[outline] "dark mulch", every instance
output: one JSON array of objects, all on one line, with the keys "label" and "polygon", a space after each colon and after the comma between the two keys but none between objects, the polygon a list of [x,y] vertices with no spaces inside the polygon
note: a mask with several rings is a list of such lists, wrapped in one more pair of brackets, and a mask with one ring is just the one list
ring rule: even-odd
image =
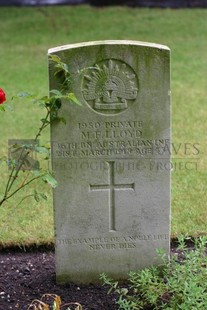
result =
[{"label": "dark mulch", "polygon": [[[53,246],[48,249],[44,247],[38,249],[29,247],[26,252],[16,249],[0,249],[0,310],[14,310],[18,309],[23,310],[27,309],[31,302],[35,299],[40,299],[43,294],[47,293],[60,295],[64,303],[73,302],[77,302],[81,304],[84,310],[113,310],[118,309],[116,302],[115,295],[107,295],[108,288],[98,285],[79,285],[71,284],[60,286],[56,285],[55,280],[55,260]],[[171,243],[171,252],[172,254],[176,252],[177,241]],[[191,242],[187,246],[192,247]]]},{"label": "dark mulch", "polygon": [[100,285],[78,285],[72,284],[61,286],[56,285],[55,280],[55,260],[53,251],[47,252],[31,252],[27,253],[21,252],[18,253],[11,251],[0,253],[0,310],[14,310],[19,309],[23,310],[28,308],[29,304],[35,299],[40,299],[43,294],[48,293],[52,293],[61,296],[63,302],[78,302],[83,306],[83,310],[111,310],[118,309],[116,305],[114,296],[108,295],[107,292],[107,288]]}]

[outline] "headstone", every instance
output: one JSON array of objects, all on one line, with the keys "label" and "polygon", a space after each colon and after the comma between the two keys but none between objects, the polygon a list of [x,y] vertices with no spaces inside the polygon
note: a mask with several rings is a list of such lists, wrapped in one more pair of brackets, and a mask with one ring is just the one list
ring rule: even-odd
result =
[{"label": "headstone", "polygon": [[[56,239],[56,274],[58,283],[73,282],[81,283],[98,282],[100,272],[104,272],[116,279],[126,279],[129,272],[160,263],[155,250],[162,247],[169,254],[170,189],[170,72],[170,51],[168,47],[160,45],[134,41],[101,41],[68,45],[50,49],[49,54],[58,55],[62,61],[68,64],[72,80],[72,90],[82,105],[82,107],[63,102],[60,113],[66,120],[66,125],[61,123],[53,124],[51,129],[52,151],[52,163],[58,185],[54,192],[55,225]],[[59,84],[53,74],[54,70],[53,64],[50,62],[50,89],[58,88]]]}]

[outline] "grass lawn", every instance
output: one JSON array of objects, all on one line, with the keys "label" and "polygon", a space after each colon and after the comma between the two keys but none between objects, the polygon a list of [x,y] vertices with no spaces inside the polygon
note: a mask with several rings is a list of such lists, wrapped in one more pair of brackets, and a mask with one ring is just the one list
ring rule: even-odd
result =
[{"label": "grass lawn", "polygon": [[[0,27],[1,31],[0,52],[1,67],[0,86],[7,94],[8,100],[19,91],[27,91],[43,95],[48,93],[47,52],[49,48],[70,43],[85,41],[109,39],[126,39],[153,42],[168,45],[172,52],[172,101],[173,157],[172,188],[172,237],[182,234],[193,235],[205,234],[207,230],[207,160],[206,156],[207,152],[206,142],[207,136],[207,111],[206,100],[207,96],[206,77],[207,59],[206,55],[207,47],[207,10],[201,9],[169,10],[115,7],[105,8],[92,8],[88,6],[60,6],[58,7],[27,7],[11,8],[1,7],[0,14]],[[6,205],[2,207],[0,215],[0,240],[1,244],[49,243],[54,239],[51,189],[38,182],[32,187],[48,194],[48,200],[37,203],[31,198],[27,198],[20,205],[19,203],[24,196],[29,194],[29,189],[24,190]],[[1,157],[7,154],[7,139],[21,138],[32,139],[35,135],[43,111],[32,105],[16,101],[13,112],[0,115],[1,145]],[[1,164],[1,190],[5,182],[8,170]],[[49,140],[49,130],[39,141],[43,143]]]}]

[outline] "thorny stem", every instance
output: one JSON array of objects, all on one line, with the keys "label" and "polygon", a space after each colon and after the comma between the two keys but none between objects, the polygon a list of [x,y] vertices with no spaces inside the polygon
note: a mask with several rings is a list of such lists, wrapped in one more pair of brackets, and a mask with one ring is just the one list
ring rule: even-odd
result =
[{"label": "thorny stem", "polygon": [[28,172],[26,176],[22,182],[20,186],[23,186],[27,180],[30,174],[30,172]]},{"label": "thorny stem", "polygon": [[[32,150],[30,148],[23,157],[21,164],[18,167],[15,173],[15,165],[13,166],[7,182],[4,194],[2,200],[0,200],[0,206],[17,192],[24,187],[29,184],[36,179],[42,177],[42,175],[39,176],[32,179],[26,183],[25,183],[28,177],[28,174],[26,177],[23,181],[19,187],[10,194],[9,193],[13,186],[23,165],[25,160]],[[42,132],[50,123],[48,119],[55,106],[55,101],[50,101],[50,103],[52,103],[50,107],[45,106],[47,110],[47,113],[43,123],[42,124],[38,131],[38,132],[35,137],[34,142],[37,142],[38,137],[40,136]],[[68,87],[68,81],[70,77],[69,73],[65,68],[64,64],[62,63],[60,59],[54,61],[58,63],[55,66],[58,70],[59,73],[60,64],[61,64],[61,68],[63,73],[64,73],[64,79],[63,86],[67,85]]]},{"label": "thorny stem", "polygon": [[13,165],[12,170],[9,176],[6,187],[4,197],[7,196],[8,189],[10,184],[11,179],[12,179],[15,168],[15,165],[14,167]]},{"label": "thorny stem", "polygon": [[[19,166],[14,176],[13,177],[13,173],[15,170],[15,165],[13,165],[12,170],[12,174],[10,180],[12,179],[11,183],[8,184],[6,195],[9,192],[14,182],[18,176],[18,174],[24,162],[24,161],[29,154],[29,151],[27,155],[27,152],[26,155],[23,157],[21,165],[19,165]],[[21,158],[23,153],[23,149],[24,151],[23,147],[20,155],[19,158]]]},{"label": "thorny stem", "polygon": [[31,183],[32,182],[37,179],[43,176],[44,175],[41,175],[37,176],[31,179],[26,183],[17,188],[17,189],[8,196],[3,198],[1,202],[0,201],[0,205],[2,205],[2,203],[10,198],[20,190]]},{"label": "thorny stem", "polygon": [[[12,170],[9,176],[9,177],[6,187],[4,197],[6,197],[8,192],[9,192],[10,188],[11,188],[11,184],[12,182],[11,181],[13,177],[14,179],[13,174],[15,170],[15,165],[13,165],[12,168]],[[20,159],[21,157],[23,152],[23,148],[22,151],[20,155]]]},{"label": "thorny stem", "polygon": [[[21,161],[21,163],[18,167],[15,174],[13,176],[13,174],[15,170],[15,164],[12,168],[12,170],[9,176],[8,183],[7,181],[6,187],[3,198],[0,202],[0,206],[11,197],[15,194],[21,189],[25,187],[25,186],[29,184],[36,179],[42,177],[42,175],[39,176],[32,179],[26,183],[25,182],[28,176],[27,174],[26,178],[23,181],[21,185],[14,191],[9,195],[8,194],[11,189],[13,186],[23,165],[25,161],[25,160],[31,152],[33,150],[29,149],[24,156]],[[47,108],[47,113],[45,119],[45,120],[40,127],[37,134],[36,135],[34,140],[34,144],[36,143],[38,138],[41,134],[44,129],[50,124],[47,122],[51,112],[52,108],[50,109]],[[23,148],[20,157],[20,159],[23,152]]]},{"label": "thorny stem", "polygon": [[[21,169],[25,161],[25,160],[31,152],[31,148],[24,156],[22,159],[21,163],[18,168],[14,176],[10,186],[9,185],[8,191],[10,190],[13,185],[13,184],[18,176],[19,172]],[[34,144],[36,143],[38,138],[41,134],[42,131],[47,127],[48,123],[46,123],[46,122],[50,114],[50,112],[51,111],[47,110],[47,114],[45,119],[46,121],[43,123],[42,124],[34,140]],[[21,155],[20,156],[21,158]]]}]

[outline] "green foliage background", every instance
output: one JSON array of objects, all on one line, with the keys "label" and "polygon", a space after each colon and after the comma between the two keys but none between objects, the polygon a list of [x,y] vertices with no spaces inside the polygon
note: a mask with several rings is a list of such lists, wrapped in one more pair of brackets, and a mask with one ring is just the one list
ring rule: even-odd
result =
[{"label": "green foliage background", "polygon": [[[181,163],[178,170],[174,169],[172,173],[172,236],[176,236],[182,233],[192,235],[205,234],[207,229],[207,213],[206,209],[207,193],[207,150],[206,146],[207,134],[207,111],[206,100],[207,96],[206,77],[207,59],[206,55],[207,47],[207,11],[203,9],[187,9],[183,10],[126,8],[122,7],[98,8],[92,8],[88,6],[59,6],[57,7],[1,7],[0,14],[0,62],[1,66],[0,75],[0,85],[7,94],[8,101],[17,92],[26,91],[44,95],[48,92],[47,51],[51,47],[84,41],[111,39],[125,39],[152,42],[166,45],[171,48],[172,58],[171,74],[172,82],[172,118],[173,140],[176,149],[180,148],[177,155],[175,150],[172,155],[180,159],[173,161]],[[52,196],[50,191],[47,187],[43,188],[42,184],[36,183],[33,187],[38,190],[42,190],[49,195],[49,201],[36,203],[28,197],[21,205],[17,205],[24,195],[28,193],[28,189],[0,211],[0,240],[1,244],[15,243],[19,244],[32,243],[50,243],[53,239],[53,227]],[[32,105],[16,102],[12,113],[0,114],[1,146],[1,152],[2,156],[7,154],[7,139],[23,138],[32,139],[34,136],[43,112]],[[187,170],[184,162],[197,162],[197,169]],[[2,167],[1,180],[1,188],[7,173],[7,167]],[[49,131],[41,139],[41,143],[49,142]],[[192,146],[195,142],[199,150],[197,156]],[[185,147],[187,142],[190,147],[186,152]]]}]

